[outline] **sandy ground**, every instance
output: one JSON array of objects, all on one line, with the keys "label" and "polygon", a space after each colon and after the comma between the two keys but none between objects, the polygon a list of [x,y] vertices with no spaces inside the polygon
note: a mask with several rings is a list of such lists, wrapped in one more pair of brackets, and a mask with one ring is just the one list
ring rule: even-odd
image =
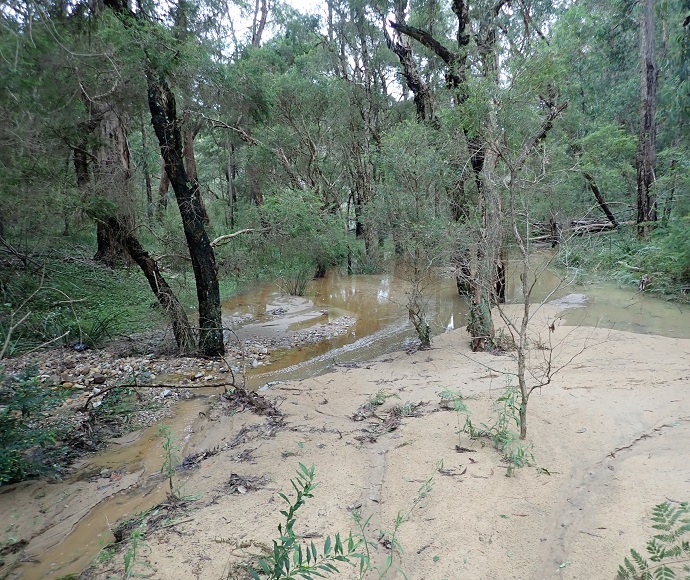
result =
[{"label": "sandy ground", "polygon": [[[177,478],[185,494],[199,496],[176,521],[148,535],[137,555],[137,572],[158,580],[243,578],[236,565],[251,559],[275,538],[284,503],[278,493],[291,491],[290,480],[299,464],[315,465],[318,488],[298,514],[295,532],[321,545],[328,534],[356,531],[351,511],[356,505],[364,518],[371,516],[368,537],[375,542],[380,531],[391,531],[399,511],[408,517],[396,534],[404,552],[395,551],[390,578],[404,576],[394,568],[400,568],[410,580],[479,579],[611,579],[631,546],[642,549],[651,533],[650,517],[653,506],[665,500],[690,501],[690,341],[615,331],[559,326],[553,334],[556,367],[582,352],[540,392],[535,390],[529,405],[529,437],[537,463],[549,473],[526,466],[510,478],[497,450],[458,433],[458,415],[440,407],[438,393],[446,387],[462,392],[475,424],[492,422],[491,406],[508,381],[501,372],[515,369],[511,355],[470,354],[466,332],[459,330],[436,338],[431,351],[391,354],[355,368],[340,368],[319,377],[277,385],[264,393],[285,413],[284,423],[246,411],[232,413],[220,406],[197,422],[184,454],[216,448],[224,449]],[[397,395],[375,413],[383,419],[391,405],[424,401],[420,416],[403,418],[401,426],[369,442],[362,430],[382,425],[377,417],[353,422],[356,410],[380,390]],[[98,568],[91,577],[108,578],[123,571],[123,553]],[[229,484],[238,477],[265,477],[256,490]],[[372,548],[373,563],[382,568],[389,550],[379,544]],[[538,328],[548,337],[547,325],[558,313],[544,309]],[[344,565],[338,578],[356,578],[356,572]],[[418,490],[431,478],[431,491],[421,499]],[[474,451],[457,453],[456,444]],[[535,349],[536,359],[545,352]]]}]

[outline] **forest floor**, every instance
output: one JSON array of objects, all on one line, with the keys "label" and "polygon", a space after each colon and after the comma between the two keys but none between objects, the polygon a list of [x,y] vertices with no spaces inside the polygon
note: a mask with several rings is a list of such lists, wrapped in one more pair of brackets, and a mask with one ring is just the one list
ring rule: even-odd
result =
[{"label": "forest floor", "polygon": [[[652,533],[651,511],[655,503],[690,500],[690,340],[580,327],[558,326],[552,336],[556,366],[575,359],[530,401],[528,440],[538,468],[524,467],[507,478],[508,466],[488,440],[473,440],[459,431],[466,419],[444,405],[439,393],[448,388],[461,393],[475,426],[495,422],[494,404],[508,383],[503,372],[515,369],[511,354],[471,354],[464,329],[435,337],[432,350],[393,354],[316,377],[277,385],[248,400],[214,397],[212,408],[180,418],[187,434],[183,451],[188,469],[176,472],[173,483],[180,494],[193,499],[177,505],[163,498],[156,524],[147,529],[132,561],[131,542],[84,574],[87,578],[123,577],[124,559],[130,557],[130,572],[162,579],[245,578],[241,564],[253,561],[273,543],[285,504],[278,493],[295,494],[290,483],[300,463],[316,468],[317,489],[297,515],[296,534],[322,547],[327,535],[357,533],[353,512],[368,520],[372,563],[383,570],[391,542],[378,542],[380,532],[392,532],[399,512],[406,517],[395,533],[402,550],[395,550],[390,579],[398,568],[411,580],[585,578],[602,580],[615,577],[617,568],[632,547],[642,550]],[[537,324],[547,339],[548,325],[558,317],[557,308],[544,307]],[[378,393],[395,395],[376,408],[369,405]],[[355,570],[342,563],[340,578],[356,578]],[[126,475],[114,485],[127,486]]]}]

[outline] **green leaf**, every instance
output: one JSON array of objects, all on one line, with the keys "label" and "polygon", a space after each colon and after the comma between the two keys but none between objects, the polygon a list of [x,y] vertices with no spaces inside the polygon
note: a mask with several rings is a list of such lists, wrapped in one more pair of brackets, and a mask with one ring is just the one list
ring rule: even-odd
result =
[{"label": "green leaf", "polygon": [[664,565],[662,565],[654,571],[654,580],[675,580],[677,577],[674,571],[670,568]]}]

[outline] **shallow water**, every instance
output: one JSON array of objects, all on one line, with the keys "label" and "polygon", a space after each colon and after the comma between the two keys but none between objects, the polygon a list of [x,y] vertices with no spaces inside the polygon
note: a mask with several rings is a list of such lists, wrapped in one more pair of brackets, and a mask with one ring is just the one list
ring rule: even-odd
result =
[{"label": "shallow water", "polygon": [[[331,271],[326,277],[309,283],[305,298],[285,296],[276,284],[263,284],[225,301],[223,307],[224,317],[240,341],[253,336],[276,337],[348,316],[357,319],[346,333],[324,341],[290,348],[271,349],[270,364],[248,372],[248,387],[257,388],[271,381],[292,379],[315,375],[338,363],[367,360],[411,344],[415,333],[407,320],[405,283],[390,275],[348,276]],[[131,487],[105,498],[70,524],[68,513],[51,528],[47,521],[44,531],[32,541],[26,551],[35,561],[22,563],[10,576],[28,579],[52,578],[82,571],[113,537],[109,527],[122,518],[150,508],[164,499],[168,488],[158,473],[162,460],[161,445],[154,426],[146,430],[134,441],[126,441],[91,459],[76,472],[72,482],[50,485],[41,483],[18,486],[17,491],[0,495],[0,502],[11,502],[22,494],[38,498],[37,492],[55,495],[66,494],[79,478],[104,468],[115,470],[125,466],[127,474],[142,473]],[[624,288],[603,284],[580,286],[567,285],[552,272],[543,272],[535,286],[533,296],[535,302],[576,294],[586,295],[586,307],[570,309],[563,314],[567,324],[604,327],[690,339],[690,309]],[[431,280],[428,302],[434,335],[466,325],[467,306],[457,293],[454,278],[437,275]],[[176,441],[183,441],[204,407],[203,398],[177,404],[175,418],[169,422],[174,426]],[[519,277],[511,273],[510,263],[507,287],[508,302],[521,300]]]}]

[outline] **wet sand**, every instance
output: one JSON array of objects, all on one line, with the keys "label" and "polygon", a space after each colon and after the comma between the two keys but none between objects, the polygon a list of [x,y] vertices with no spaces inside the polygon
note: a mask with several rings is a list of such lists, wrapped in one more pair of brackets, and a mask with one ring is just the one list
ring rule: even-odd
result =
[{"label": "wet sand", "polygon": [[[401,568],[410,580],[475,578],[490,579],[612,579],[631,546],[641,550],[653,532],[650,519],[653,506],[665,500],[690,501],[690,340],[562,325],[551,335],[556,345],[554,365],[570,363],[530,400],[528,437],[536,461],[546,472],[528,466],[507,477],[507,467],[496,450],[457,432],[464,418],[440,407],[438,393],[446,387],[462,392],[475,425],[492,422],[492,403],[499,396],[515,366],[511,355],[470,354],[464,329],[436,337],[431,351],[386,355],[354,368],[338,368],[321,376],[279,384],[264,392],[286,416],[283,424],[247,411],[232,414],[219,405],[195,425],[184,454],[215,448],[224,449],[177,478],[185,493],[199,497],[173,524],[148,534],[139,555],[138,572],[157,579],[242,578],[237,565],[252,558],[275,538],[284,505],[278,493],[287,491],[299,463],[316,466],[317,490],[298,515],[295,531],[321,545],[327,534],[356,532],[351,509],[357,508],[365,519],[372,515],[368,536],[375,542],[380,530],[389,532],[399,511],[408,517],[397,533],[404,553],[396,553],[393,568]],[[392,405],[424,402],[419,416],[403,418],[399,428],[371,439]],[[365,421],[351,420],[359,407],[380,390],[395,395]],[[123,573],[122,552],[92,573],[97,579]],[[546,340],[549,325],[559,314],[556,309],[543,308],[533,327]],[[378,543],[372,550],[373,562],[382,567],[389,551]],[[232,485],[238,478],[265,477],[257,487]],[[419,498],[419,490],[430,478],[432,488],[426,497]],[[346,565],[339,578],[358,577]],[[545,352],[534,348],[535,361]],[[458,454],[456,445],[472,449]]]}]

